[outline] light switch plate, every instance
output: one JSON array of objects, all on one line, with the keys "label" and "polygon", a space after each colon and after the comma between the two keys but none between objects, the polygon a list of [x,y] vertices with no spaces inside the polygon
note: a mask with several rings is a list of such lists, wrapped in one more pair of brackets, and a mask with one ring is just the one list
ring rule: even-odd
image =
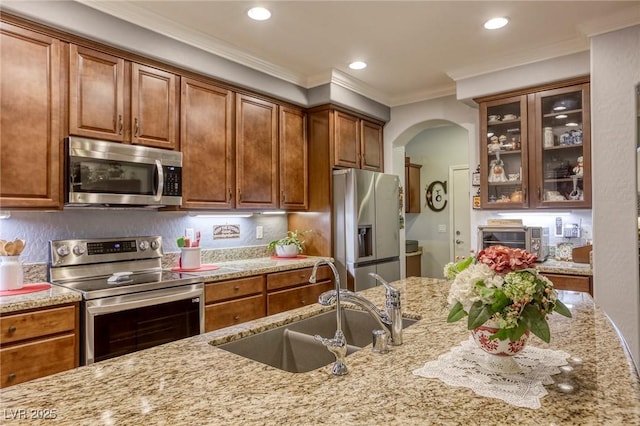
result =
[{"label": "light switch plate", "polygon": [[446,231],[446,225],[444,224],[439,224],[438,227],[438,232],[441,233],[445,233]]},{"label": "light switch plate", "polygon": [[256,227],[256,239],[263,239],[263,226],[259,225],[257,226]]},{"label": "light switch plate", "polygon": [[187,239],[188,237],[191,242],[195,241],[195,236],[194,229],[192,228],[186,228],[185,231],[185,236]]}]

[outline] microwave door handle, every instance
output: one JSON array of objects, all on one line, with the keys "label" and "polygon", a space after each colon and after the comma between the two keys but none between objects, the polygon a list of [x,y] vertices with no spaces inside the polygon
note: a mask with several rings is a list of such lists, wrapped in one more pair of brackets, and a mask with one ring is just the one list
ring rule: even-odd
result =
[{"label": "microwave door handle", "polygon": [[154,197],[154,201],[159,202],[161,202],[162,198],[164,183],[164,176],[162,164],[160,160],[155,160],[155,163],[158,175],[158,180],[157,191]]}]

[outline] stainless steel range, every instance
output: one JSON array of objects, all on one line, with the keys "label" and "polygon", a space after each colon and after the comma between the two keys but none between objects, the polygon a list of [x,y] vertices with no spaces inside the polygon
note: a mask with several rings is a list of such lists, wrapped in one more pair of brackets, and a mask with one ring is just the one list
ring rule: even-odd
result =
[{"label": "stainless steel range", "polygon": [[49,282],[82,293],[81,312],[81,358],[84,365],[202,333],[204,329],[204,285],[201,277],[162,270],[162,238],[158,236],[97,239],[69,240],[50,241]]}]

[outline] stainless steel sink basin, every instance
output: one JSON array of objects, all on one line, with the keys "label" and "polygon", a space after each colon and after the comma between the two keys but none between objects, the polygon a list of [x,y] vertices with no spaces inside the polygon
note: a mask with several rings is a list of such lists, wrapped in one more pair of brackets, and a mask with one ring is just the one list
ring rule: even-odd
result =
[{"label": "stainless steel sink basin", "polygon": [[[295,373],[307,372],[332,363],[336,358],[319,342],[315,340],[314,335],[318,334],[324,337],[333,337],[336,330],[336,324],[335,311],[330,311],[235,341],[217,347],[233,353],[282,370]],[[350,309],[343,309],[342,327],[348,344],[347,356],[352,353],[372,343],[372,330],[380,328],[380,324],[366,312]],[[413,324],[416,320],[405,318],[403,322],[403,328]]]}]

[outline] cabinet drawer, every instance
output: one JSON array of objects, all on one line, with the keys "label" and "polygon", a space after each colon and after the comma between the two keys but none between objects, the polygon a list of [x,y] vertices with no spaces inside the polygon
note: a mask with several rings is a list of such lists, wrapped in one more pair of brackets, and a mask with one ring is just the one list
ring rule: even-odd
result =
[{"label": "cabinet drawer", "polygon": [[74,333],[6,347],[0,350],[0,356],[2,360],[0,367],[0,388],[24,382],[74,368],[76,347]]},{"label": "cabinet drawer", "polygon": [[579,291],[586,292],[590,294],[592,293],[591,288],[591,277],[587,276],[577,276],[557,274],[549,274],[545,273],[541,275],[543,275],[550,279],[554,285],[554,288],[558,290],[566,290]]},{"label": "cabinet drawer", "polygon": [[255,294],[264,293],[264,276],[257,276],[246,278],[207,284],[205,287],[205,302],[206,304]]},{"label": "cabinet drawer", "polygon": [[[313,268],[305,268],[288,271],[269,274],[267,276],[267,291],[275,290],[295,286],[309,284],[309,280]],[[330,279],[333,277],[329,266],[323,265],[318,268],[316,276],[318,282]]]},{"label": "cabinet drawer", "polygon": [[316,303],[320,294],[334,288],[333,281],[323,281],[316,284],[312,284],[297,288],[275,292],[267,294],[267,315],[271,315],[311,304]]},{"label": "cabinet drawer", "polygon": [[205,333],[214,330],[260,318],[265,316],[265,300],[264,295],[260,295],[213,304],[205,306]]},{"label": "cabinet drawer", "polygon": [[10,315],[0,317],[0,343],[4,344],[23,340],[62,332],[75,330],[76,318],[76,311],[75,306],[62,307],[20,314]]}]

